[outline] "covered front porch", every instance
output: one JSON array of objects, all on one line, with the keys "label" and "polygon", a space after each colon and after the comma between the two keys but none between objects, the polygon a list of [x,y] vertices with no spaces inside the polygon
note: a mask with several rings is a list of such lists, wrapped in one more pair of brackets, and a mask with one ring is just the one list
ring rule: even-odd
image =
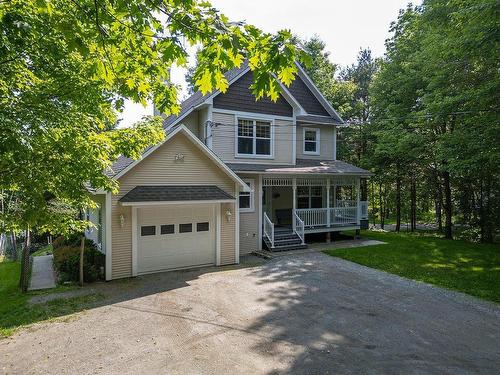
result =
[{"label": "covered front porch", "polygon": [[361,176],[341,176],[330,175],[318,177],[300,176],[264,177],[262,181],[263,193],[262,197],[263,217],[263,239],[270,248],[275,246],[276,237],[280,234],[288,231],[299,237],[302,243],[305,244],[305,235],[310,233],[329,232],[352,229],[360,229],[364,221],[368,219],[368,204],[365,189],[362,188],[364,184]]}]

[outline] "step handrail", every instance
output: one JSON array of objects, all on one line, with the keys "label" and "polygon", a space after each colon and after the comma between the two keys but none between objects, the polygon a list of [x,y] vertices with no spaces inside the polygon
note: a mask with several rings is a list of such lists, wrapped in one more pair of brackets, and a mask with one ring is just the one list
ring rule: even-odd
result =
[{"label": "step handrail", "polygon": [[303,246],[305,243],[305,224],[303,220],[298,216],[297,212],[294,211],[294,232],[298,235],[301,240]]},{"label": "step handrail", "polygon": [[270,219],[267,214],[268,213],[264,213],[264,234],[268,239],[272,248],[274,248],[274,224]]}]

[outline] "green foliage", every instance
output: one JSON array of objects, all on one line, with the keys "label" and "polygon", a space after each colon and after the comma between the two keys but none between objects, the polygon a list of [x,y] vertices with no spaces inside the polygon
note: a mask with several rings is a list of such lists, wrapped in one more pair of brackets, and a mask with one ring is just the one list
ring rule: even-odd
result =
[{"label": "green foliage", "polygon": [[[389,194],[398,180],[404,185],[401,194],[408,196],[409,185],[417,181],[420,206],[424,208],[430,200],[438,212],[444,207],[451,235],[451,217],[460,219],[463,223],[480,229],[482,241],[492,242],[499,230],[500,184],[500,151],[499,147],[500,127],[498,112],[500,86],[499,67],[499,41],[496,24],[498,19],[497,2],[490,0],[447,1],[427,0],[419,7],[408,6],[391,27],[393,35],[386,43],[387,52],[373,83],[369,90],[372,110],[372,120],[369,130],[369,141],[365,156],[368,166],[378,173],[377,179],[389,185]],[[440,223],[439,214],[436,220]]]},{"label": "green foliage", "polygon": [[353,98],[357,88],[356,84],[349,80],[342,80],[335,78],[338,71],[338,66],[331,62],[329,52],[325,52],[325,43],[317,36],[313,36],[312,38],[304,42],[304,48],[310,57],[310,65],[305,67],[306,71],[316,85],[325,97],[339,113],[345,119],[349,119],[355,111],[355,104]]},{"label": "green foliage", "polygon": [[[60,281],[73,281],[77,282],[79,278],[80,250],[80,246],[70,245],[63,245],[53,249],[54,262]],[[101,267],[104,267],[105,255],[98,251],[92,241],[86,241],[84,255],[84,282],[91,282],[102,279]]]},{"label": "green foliage", "polygon": [[295,74],[294,60],[306,62],[308,57],[297,47],[296,41],[288,31],[281,31],[274,35],[266,33],[252,26],[231,22],[208,3],[195,0],[176,1],[158,0],[113,1],[95,0],[14,0],[0,4],[0,192],[8,197],[0,215],[0,231],[16,231],[34,227],[54,233],[68,233],[82,231],[89,223],[78,219],[79,213],[94,205],[88,196],[87,187],[115,192],[118,184],[103,173],[119,155],[137,158],[146,147],[156,144],[164,138],[161,118],[146,118],[130,129],[116,129],[117,110],[122,110],[125,98],[144,104],[150,100],[164,114],[178,113],[177,87],[169,82],[172,65],[185,66],[187,54],[183,44],[200,45],[199,64],[194,76],[196,85],[205,93],[214,89],[225,91],[227,84],[222,72],[240,65],[244,59],[248,59],[255,78],[252,88],[257,97],[268,96],[276,100],[279,90],[275,76],[289,83]]},{"label": "green foliage", "polygon": [[500,303],[500,249],[498,245],[484,244],[475,244],[463,241],[451,241],[431,235],[402,234],[378,232],[363,232],[364,236],[386,242],[387,244],[356,248],[328,250],[327,254],[412,279],[467,293],[485,299]]}]

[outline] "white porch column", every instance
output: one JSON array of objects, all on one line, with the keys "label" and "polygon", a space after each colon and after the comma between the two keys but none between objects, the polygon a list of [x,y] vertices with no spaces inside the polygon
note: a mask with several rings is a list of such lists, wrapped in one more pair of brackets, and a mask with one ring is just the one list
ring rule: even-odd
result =
[{"label": "white porch column", "polygon": [[357,206],[356,204],[357,210],[356,209],[357,220],[357,225],[360,225],[361,212],[360,195],[360,179],[359,177],[355,179],[356,183],[355,182],[356,189],[356,198]]},{"label": "white porch column", "polygon": [[293,199],[292,208],[293,206],[292,213],[292,225],[294,232],[296,229],[295,217],[296,207],[296,192],[297,188],[296,183],[296,177],[293,177],[292,180],[292,185]]},{"label": "white porch column", "polygon": [[327,211],[327,227],[330,227],[331,223],[330,203],[330,180],[328,177],[326,187],[326,195],[327,205],[326,203]]},{"label": "white porch column", "polygon": [[334,179],[333,182],[333,207],[337,207],[336,197],[336,195],[337,197],[336,192],[337,185]]}]

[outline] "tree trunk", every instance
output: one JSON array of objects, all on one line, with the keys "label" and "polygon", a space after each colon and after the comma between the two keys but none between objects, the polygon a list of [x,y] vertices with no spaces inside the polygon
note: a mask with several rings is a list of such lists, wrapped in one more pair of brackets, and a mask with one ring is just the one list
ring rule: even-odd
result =
[{"label": "tree trunk", "polygon": [[396,232],[399,232],[401,227],[401,178],[398,177],[396,180]]},{"label": "tree trunk", "polygon": [[85,237],[83,234],[81,238],[80,255],[79,274],[79,282],[80,286],[83,286],[84,282],[84,272],[83,274],[84,268],[84,257],[85,241]]},{"label": "tree trunk", "polygon": [[443,172],[444,196],[445,202],[444,206],[445,212],[445,238],[452,239],[452,200],[451,192],[450,175],[448,171]]},{"label": "tree trunk", "polygon": [[381,229],[384,229],[385,218],[384,215],[384,209],[385,211],[383,196],[383,186],[381,182],[379,184],[379,203],[380,217]]},{"label": "tree trunk", "polygon": [[411,193],[410,191],[411,197],[411,205],[410,220],[411,232],[414,232],[416,229],[416,198],[417,200],[416,193],[416,179],[414,175],[413,175],[411,179]]},{"label": "tree trunk", "polygon": [[30,231],[29,227],[26,231],[25,239],[23,248],[21,265],[20,286],[23,293],[27,292],[29,280],[29,260],[30,252],[29,254],[30,244]]},{"label": "tree trunk", "polygon": [[13,257],[13,261],[17,261],[18,257],[17,250],[17,240],[16,235],[13,231],[11,234],[11,239],[13,248],[13,252],[12,257]]}]

